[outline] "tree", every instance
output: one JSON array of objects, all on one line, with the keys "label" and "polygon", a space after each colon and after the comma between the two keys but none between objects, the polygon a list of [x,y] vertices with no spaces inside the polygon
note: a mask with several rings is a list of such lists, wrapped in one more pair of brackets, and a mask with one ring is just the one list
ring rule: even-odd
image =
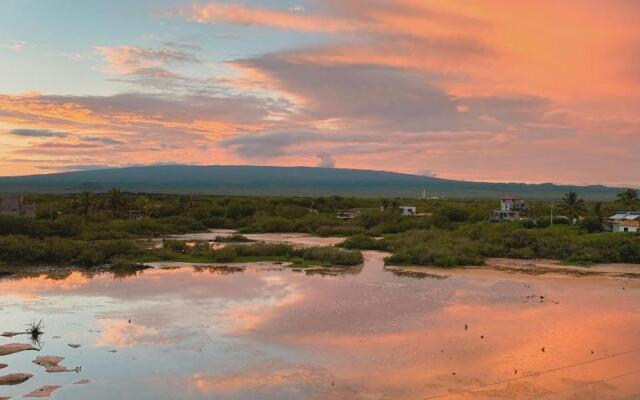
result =
[{"label": "tree", "polygon": [[640,201],[637,190],[629,188],[622,192],[617,194],[617,198],[616,202],[622,206],[627,210],[633,210],[640,207]]},{"label": "tree", "polygon": [[383,210],[387,210],[388,209],[390,204],[389,200],[385,198],[386,199],[382,199],[382,208]]},{"label": "tree", "polygon": [[85,191],[80,194],[79,200],[79,204],[84,217],[85,222],[85,224],[91,211],[91,208],[93,204],[93,197],[92,193]]},{"label": "tree", "polygon": [[141,212],[144,216],[150,216],[154,210],[154,205],[152,201],[148,198],[144,196],[140,196],[135,199],[134,204],[137,210]]},{"label": "tree", "polygon": [[189,196],[181,196],[179,199],[178,203],[178,207],[181,211],[185,211],[190,209],[192,206],[192,198]]},{"label": "tree", "polygon": [[601,226],[604,226],[604,223],[606,219],[606,211],[604,210],[603,203],[601,202],[597,202],[595,203],[594,203],[591,210],[590,215],[599,222]]},{"label": "tree", "polygon": [[107,193],[108,201],[108,205],[111,210],[113,216],[116,217],[123,205],[123,201],[122,192],[117,188],[111,188]]},{"label": "tree", "polygon": [[587,212],[586,206],[584,200],[579,198],[576,192],[570,192],[565,194],[559,206],[558,207],[559,211],[563,213],[574,223],[582,216],[584,216]]}]

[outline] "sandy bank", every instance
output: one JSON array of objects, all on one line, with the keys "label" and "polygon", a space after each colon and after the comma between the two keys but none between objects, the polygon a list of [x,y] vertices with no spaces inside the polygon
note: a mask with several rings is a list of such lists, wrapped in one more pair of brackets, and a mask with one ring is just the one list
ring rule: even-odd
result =
[{"label": "sandy bank", "polygon": [[[342,242],[347,238],[343,237],[322,237],[304,233],[292,232],[294,233],[254,233],[242,234],[247,238],[255,242],[270,243],[285,243],[296,246],[307,247],[311,247],[332,246]],[[215,229],[208,232],[177,235],[170,236],[169,239],[183,240],[206,241],[213,241],[219,236],[228,237],[238,233],[236,230]],[[223,243],[226,244],[239,244],[237,243]]]},{"label": "sandy bank", "polygon": [[493,270],[534,275],[554,274],[561,275],[567,275],[579,277],[586,276],[598,276],[628,278],[635,278],[640,279],[640,264],[597,264],[589,266],[580,266],[566,265],[556,260],[540,259],[528,260],[504,258],[488,258],[484,266],[470,266],[451,268],[443,268],[424,266],[384,266],[385,270],[404,276],[421,277],[444,278],[449,274],[457,271],[472,270]]},{"label": "sandy bank", "polygon": [[0,376],[0,385],[17,385],[22,383],[28,380],[34,376],[32,374],[22,373],[12,373],[14,374],[3,375],[5,376]]},{"label": "sandy bank", "polygon": [[81,367],[77,367],[72,369],[59,365],[59,363],[63,361],[65,357],[55,356],[39,356],[32,362],[43,367],[47,370],[45,371],[50,373],[69,372],[79,372]]},{"label": "sandy bank", "polygon": [[34,350],[36,350],[36,348],[29,344],[12,343],[10,344],[0,345],[0,356],[10,355],[11,354],[23,351]]},{"label": "sandy bank", "polygon": [[29,393],[23,396],[23,397],[28,398],[36,398],[51,397],[51,396],[55,390],[59,389],[62,386],[50,385],[46,386],[44,386]]}]

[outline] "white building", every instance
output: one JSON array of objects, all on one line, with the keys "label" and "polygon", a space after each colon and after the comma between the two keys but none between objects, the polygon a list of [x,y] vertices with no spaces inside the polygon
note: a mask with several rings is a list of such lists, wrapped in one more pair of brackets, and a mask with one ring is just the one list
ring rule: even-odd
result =
[{"label": "white building", "polygon": [[613,232],[640,232],[640,211],[628,212],[620,212],[608,218],[611,223]]},{"label": "white building", "polygon": [[337,213],[337,218],[344,220],[354,219],[358,217],[359,217],[360,213],[359,211],[345,211]]},{"label": "white building", "polygon": [[399,209],[400,209],[403,216],[415,216],[417,212],[417,208],[414,206],[400,206]]},{"label": "white building", "polygon": [[16,195],[6,195],[1,197],[0,204],[0,215],[21,216],[32,218],[35,217],[36,209],[34,204],[25,204],[22,196]]},{"label": "white building", "polygon": [[491,218],[492,221],[514,221],[520,219],[521,215],[521,212],[525,210],[525,200],[513,197],[502,197],[500,203],[500,210],[494,212]]}]

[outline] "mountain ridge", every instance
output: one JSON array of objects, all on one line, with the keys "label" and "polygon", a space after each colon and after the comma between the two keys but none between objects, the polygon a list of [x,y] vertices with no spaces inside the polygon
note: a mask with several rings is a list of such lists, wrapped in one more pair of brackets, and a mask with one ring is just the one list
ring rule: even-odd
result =
[{"label": "mountain ridge", "polygon": [[154,165],[101,169],[6,177],[0,177],[0,192],[34,192],[39,193],[54,192],[102,191],[112,187],[118,187],[125,191],[140,192],[231,195],[281,195],[324,196],[328,195],[392,197],[418,197],[425,188],[428,196],[483,198],[507,195],[543,199],[558,198],[568,191],[576,191],[583,197],[595,200],[611,200],[623,189],[597,185],[558,185],[550,183],[537,184],[478,182],[451,180],[441,178],[384,171],[338,168],[257,166],[245,165]]}]

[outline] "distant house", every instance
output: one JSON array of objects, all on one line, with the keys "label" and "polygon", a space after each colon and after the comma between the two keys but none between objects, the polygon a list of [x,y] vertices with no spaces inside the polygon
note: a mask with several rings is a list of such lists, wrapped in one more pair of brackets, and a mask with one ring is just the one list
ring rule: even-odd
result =
[{"label": "distant house", "polygon": [[345,212],[340,212],[337,214],[337,218],[345,220],[354,219],[358,217],[359,217],[360,213],[359,211],[343,211]]},{"label": "distant house", "polygon": [[404,216],[415,216],[417,211],[416,207],[414,206],[400,206],[399,209],[401,210],[401,214]]},{"label": "distant house", "polygon": [[0,204],[0,215],[21,216],[31,218],[35,217],[36,211],[35,204],[25,204],[22,196],[16,195],[6,195],[1,198]]},{"label": "distant house", "polygon": [[525,209],[526,205],[524,200],[519,198],[511,197],[503,197],[500,201],[500,209],[493,212],[491,219],[493,221],[499,222],[504,221],[513,221],[521,219],[521,214]]},{"label": "distant house", "polygon": [[617,213],[609,218],[612,228],[612,232],[640,232],[640,211],[623,211]]},{"label": "distant house", "polygon": [[144,214],[143,212],[139,210],[134,210],[132,209],[128,211],[128,216],[130,220],[141,220],[144,218]]}]

